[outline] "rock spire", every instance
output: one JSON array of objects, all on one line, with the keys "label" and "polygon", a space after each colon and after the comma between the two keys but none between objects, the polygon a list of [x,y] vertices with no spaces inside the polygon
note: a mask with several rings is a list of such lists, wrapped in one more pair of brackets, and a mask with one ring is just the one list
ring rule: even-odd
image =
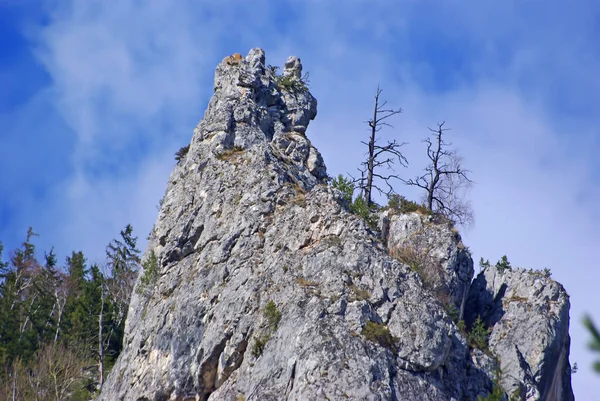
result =
[{"label": "rock spire", "polygon": [[[418,214],[388,216],[390,230],[384,239],[348,210],[340,193],[328,185],[324,160],[308,138],[308,123],[317,116],[317,102],[302,82],[302,63],[290,56],[281,75],[265,64],[264,51],[253,48],[246,57],[236,54],[225,58],[216,68],[213,94],[203,119],[195,129],[189,149],[173,169],[146,253],[154,252],[158,260],[158,274],[150,280],[139,280],[131,299],[122,354],[111,371],[98,399],[106,401],[262,400],[474,400],[492,391],[496,371],[503,370],[501,385],[530,399],[571,399],[568,354],[568,298],[563,288],[546,280],[530,282],[537,291],[522,287],[529,282],[518,273],[498,278],[491,271],[479,276],[470,290],[473,262],[452,228]],[[464,331],[456,324],[455,310],[467,318],[482,313],[488,323],[503,326],[493,329],[490,345],[500,356],[472,348]],[[389,255],[420,243],[428,244],[424,262],[443,268],[430,289],[415,267]],[[525,321],[535,315],[540,327],[546,327],[543,338],[528,332]],[[509,341],[509,324],[517,326],[512,333],[527,342]],[[442,300],[431,288],[444,287],[450,295]]]}]

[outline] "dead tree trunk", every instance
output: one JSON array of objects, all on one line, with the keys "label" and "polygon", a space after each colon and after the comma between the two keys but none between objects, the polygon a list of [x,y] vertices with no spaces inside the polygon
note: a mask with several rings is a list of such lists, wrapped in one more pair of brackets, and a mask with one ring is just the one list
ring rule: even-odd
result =
[{"label": "dead tree trunk", "polygon": [[[386,109],[387,100],[380,103],[380,97],[382,90],[378,87],[376,93],[372,119],[367,121],[370,128],[369,142],[360,141],[369,148],[366,154],[367,158],[362,164],[361,175],[361,179],[355,179],[354,183],[360,187],[364,200],[368,207],[371,207],[373,203],[372,199],[373,189],[389,194],[393,192],[393,189],[389,182],[390,179],[395,178],[400,179],[396,174],[381,174],[379,167],[384,166],[393,171],[392,166],[397,158],[400,165],[405,166],[408,164],[407,160],[398,149],[405,144],[394,141],[390,141],[385,145],[379,145],[377,134],[383,126],[392,127],[385,120],[403,111],[400,109]],[[385,191],[375,183],[375,178],[380,180],[388,187]],[[364,178],[366,173],[366,181]]]},{"label": "dead tree trunk", "polygon": [[101,291],[101,307],[98,320],[98,365],[99,373],[98,371],[99,390],[101,391],[103,386],[104,380],[104,355],[103,332],[103,317],[104,313],[105,297],[103,285],[102,284]]},{"label": "dead tree trunk", "polygon": [[462,168],[461,159],[455,150],[448,150],[451,144],[444,141],[443,136],[448,129],[444,128],[444,121],[435,129],[430,129],[433,138],[427,138],[423,141],[427,144],[427,155],[430,161],[429,165],[424,169],[425,173],[413,179],[403,180],[406,185],[416,186],[425,190],[425,206],[434,212],[444,215],[452,221],[465,226],[471,224],[473,220],[473,215],[469,203],[460,197],[460,191],[473,184],[468,175],[470,171]]}]

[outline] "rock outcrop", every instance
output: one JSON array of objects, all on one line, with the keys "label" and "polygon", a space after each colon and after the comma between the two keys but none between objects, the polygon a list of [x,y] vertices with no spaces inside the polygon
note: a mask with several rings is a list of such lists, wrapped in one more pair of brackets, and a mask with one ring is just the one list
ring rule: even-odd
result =
[{"label": "rock outcrop", "polygon": [[517,399],[555,401],[569,401],[574,399],[571,386],[569,358],[570,337],[568,332],[569,324],[569,298],[563,287],[558,283],[550,279],[549,274],[541,271],[511,270],[504,270],[496,266],[490,266],[481,272],[473,283],[468,300],[467,318],[471,323],[478,315],[489,327],[493,327],[489,342],[489,348],[500,359],[501,385],[506,392],[511,395],[515,394]]},{"label": "rock outcrop", "polygon": [[[326,184],[326,169],[322,157],[306,137],[308,122],[315,118],[317,102],[302,83],[300,59],[290,57],[281,76],[265,65],[264,51],[254,48],[245,58],[237,54],[224,59],[216,69],[214,93],[204,117],[195,130],[189,149],[173,169],[146,254],[154,253],[159,261],[158,274],[145,287],[139,279],[131,300],[125,332],[124,349],[105,384],[99,400],[375,400],[474,400],[491,392],[498,363],[492,355],[470,347],[466,335],[456,325],[448,304],[463,312],[473,262],[461,248],[460,239],[449,227],[437,225],[416,214],[392,218],[387,241],[393,251],[358,217],[348,212],[340,193]],[[431,288],[444,287],[450,298],[440,300],[412,266],[389,255],[417,238],[430,243],[428,258],[444,272]],[[557,315],[562,324],[555,366],[568,366],[568,302]],[[565,387],[568,377],[543,367],[527,371],[546,389]],[[484,302],[483,294],[475,302]]]},{"label": "rock outcrop", "polygon": [[474,274],[473,263],[470,253],[464,245],[458,232],[447,222],[437,222],[434,216],[415,213],[395,215],[387,217],[389,221],[386,237],[387,246],[390,254],[408,263],[412,262],[418,264],[417,268],[425,284],[426,288],[438,296],[442,302],[453,308],[458,316],[458,320],[462,321],[470,284]]}]

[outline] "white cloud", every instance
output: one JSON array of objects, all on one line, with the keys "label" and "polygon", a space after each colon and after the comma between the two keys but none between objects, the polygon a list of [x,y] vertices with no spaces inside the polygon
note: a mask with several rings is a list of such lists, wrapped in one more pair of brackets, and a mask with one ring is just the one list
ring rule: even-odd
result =
[{"label": "white cloud", "polygon": [[51,76],[53,102],[75,135],[74,150],[70,155],[72,170],[68,179],[55,185],[51,196],[44,201],[44,214],[35,217],[28,215],[48,236],[64,253],[74,249],[84,249],[92,261],[102,260],[104,247],[128,222],[133,224],[143,243],[156,215],[155,206],[162,195],[168,175],[174,163],[172,153],[190,139],[193,127],[201,117],[203,104],[211,94],[215,36],[219,32],[209,19],[199,28],[193,17],[186,9],[167,3],[154,2],[139,10],[134,2],[120,2],[118,6],[89,2],[64,2],[54,13],[52,23],[34,33],[37,53]]},{"label": "white cloud", "polygon": [[[166,151],[144,161],[132,174],[117,178],[113,177],[96,180],[91,180],[80,175],[68,182],[65,190],[66,196],[61,197],[61,202],[69,205],[63,224],[56,234],[60,236],[54,240],[75,249],[85,250],[89,261],[101,261],[105,258],[104,248],[128,223],[132,224],[138,237],[138,244],[145,244],[146,238],[152,227],[157,214],[157,206],[164,193],[169,173],[173,165],[171,151]],[[62,205],[54,205],[58,209]]]}]

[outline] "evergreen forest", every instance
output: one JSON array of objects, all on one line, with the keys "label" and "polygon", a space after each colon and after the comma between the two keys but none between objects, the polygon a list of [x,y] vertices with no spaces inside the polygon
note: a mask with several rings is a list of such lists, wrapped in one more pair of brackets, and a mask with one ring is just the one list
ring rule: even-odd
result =
[{"label": "evergreen forest", "polygon": [[132,226],[127,225],[118,238],[111,241],[106,248],[106,259],[103,264],[90,264],[82,251],[74,251],[63,261],[59,261],[53,249],[40,255],[35,245],[36,233],[30,227],[19,249],[5,251],[0,241],[0,385],[0,400],[88,400],[100,391],[106,376],[115,362],[122,348],[124,328],[131,293],[140,263],[140,252],[137,248]]}]

